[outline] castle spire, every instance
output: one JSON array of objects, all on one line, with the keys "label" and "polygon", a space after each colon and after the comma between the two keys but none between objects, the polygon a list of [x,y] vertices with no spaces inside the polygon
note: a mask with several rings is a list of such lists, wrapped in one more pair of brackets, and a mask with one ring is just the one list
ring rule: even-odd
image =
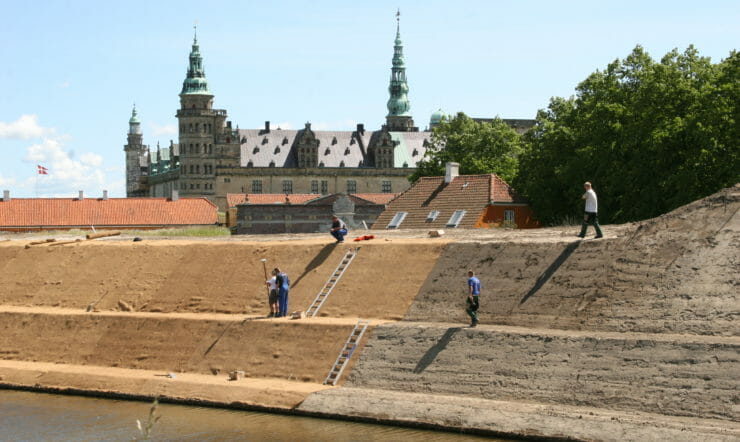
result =
[{"label": "castle spire", "polygon": [[211,95],[210,94],[203,66],[203,60],[199,50],[199,45],[197,39],[197,29],[194,25],[194,31],[193,42],[189,58],[189,66],[186,77],[184,81],[181,94]]},{"label": "castle spire", "polygon": [[388,90],[391,95],[387,103],[388,113],[386,117],[387,123],[390,130],[413,130],[413,122],[411,118],[410,107],[410,103],[408,97],[409,90],[406,77],[405,64],[403,54],[403,46],[400,34],[400,10],[396,11],[397,29],[394,45],[394,53],[392,61],[391,76]]},{"label": "castle spire", "polygon": [[131,117],[129,121],[129,134],[141,134],[140,119],[139,121],[138,114],[136,108],[135,103],[134,103]]}]

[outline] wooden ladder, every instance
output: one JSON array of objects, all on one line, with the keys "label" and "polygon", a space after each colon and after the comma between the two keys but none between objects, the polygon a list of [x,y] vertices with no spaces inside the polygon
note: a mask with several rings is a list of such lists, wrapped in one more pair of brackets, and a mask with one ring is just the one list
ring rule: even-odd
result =
[{"label": "wooden ladder", "polygon": [[359,250],[359,246],[358,248],[349,248],[337,267],[306,311],[306,317],[315,317],[318,313],[321,307],[328,297],[342,276],[356,256]]},{"label": "wooden ladder", "polygon": [[359,344],[365,332],[369,325],[370,321],[366,320],[358,320],[345,344],[324,382],[325,385],[330,385],[334,386],[338,382],[352,355]]}]

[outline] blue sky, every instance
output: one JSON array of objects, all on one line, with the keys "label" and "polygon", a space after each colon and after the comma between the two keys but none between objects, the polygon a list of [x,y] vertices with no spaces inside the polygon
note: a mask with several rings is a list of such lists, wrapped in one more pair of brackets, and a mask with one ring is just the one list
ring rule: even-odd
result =
[{"label": "blue sky", "polygon": [[[426,127],[430,114],[440,107],[448,113],[460,111],[478,117],[531,118],[554,96],[571,96],[578,83],[616,58],[623,58],[639,43],[656,59],[675,47],[684,50],[690,43],[715,61],[725,58],[740,40],[740,2],[734,1],[559,1],[350,1],[133,1],[119,2],[60,1],[16,2],[4,0],[0,31],[0,186],[18,196],[64,196],[74,196],[79,189],[94,197],[107,188],[112,196],[124,196],[124,152],[128,119],[135,100],[143,123],[145,142],[153,147],[176,139],[174,118],[196,20],[206,73],[217,108],[228,110],[231,121],[242,128],[261,127],[266,119],[285,128],[299,128],[308,120],[316,128],[349,129],[359,122],[374,130],[384,122],[397,6],[401,9],[401,29],[405,52],[412,110],[417,126]],[[36,163],[48,166],[50,175],[37,178]]]}]

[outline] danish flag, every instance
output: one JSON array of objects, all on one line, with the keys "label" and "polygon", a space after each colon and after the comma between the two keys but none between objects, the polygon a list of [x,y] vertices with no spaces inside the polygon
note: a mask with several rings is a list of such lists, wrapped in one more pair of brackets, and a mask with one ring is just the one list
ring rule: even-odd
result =
[{"label": "danish flag", "polygon": [[43,175],[48,175],[48,170],[46,167],[39,165],[37,165],[37,168],[38,174]]}]

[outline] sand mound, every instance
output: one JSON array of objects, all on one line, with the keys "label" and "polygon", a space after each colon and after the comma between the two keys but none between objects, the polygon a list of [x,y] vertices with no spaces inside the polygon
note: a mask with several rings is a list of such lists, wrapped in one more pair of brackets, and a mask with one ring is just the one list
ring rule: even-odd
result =
[{"label": "sand mound", "polygon": [[737,298],[740,240],[740,188],[735,186],[662,216],[633,226],[619,238],[538,244],[511,242],[450,244],[445,249],[406,316],[407,321],[464,322],[465,270],[475,268],[483,284],[481,323],[551,328],[737,335],[736,321],[740,313]]}]

